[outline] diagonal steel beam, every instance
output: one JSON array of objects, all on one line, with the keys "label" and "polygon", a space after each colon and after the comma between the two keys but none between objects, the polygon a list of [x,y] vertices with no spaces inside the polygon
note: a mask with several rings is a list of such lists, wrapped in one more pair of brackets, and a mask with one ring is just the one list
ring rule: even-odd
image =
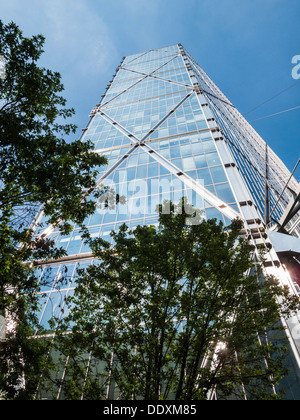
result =
[{"label": "diagonal steel beam", "polygon": [[[170,58],[175,59],[173,58],[179,57],[177,56],[181,54],[177,52],[175,54],[175,52],[173,53],[168,53],[170,54],[164,57],[158,58],[154,58],[147,60],[143,60],[143,61],[139,63],[135,63],[136,66],[142,65],[149,62],[161,59],[161,60]],[[132,64],[128,63],[122,63],[120,68],[128,70],[131,70],[126,67],[130,66],[131,68]],[[136,60],[135,58],[134,62]]]},{"label": "diagonal steel beam", "polygon": [[148,78],[148,75],[146,75],[146,76],[136,82],[132,85],[127,88],[123,91],[112,98],[108,101],[103,104],[101,104],[99,108],[96,108],[96,110],[99,110],[107,106],[108,104],[116,99],[134,87],[143,81],[147,78]]},{"label": "diagonal steel beam", "polygon": [[107,114],[102,110],[98,112],[104,120],[105,119],[109,124],[110,124],[114,127],[120,132],[127,137],[128,137],[129,140],[134,143],[139,143],[140,141],[135,135],[128,130],[115,120]]},{"label": "diagonal steel beam", "polygon": [[103,111],[103,109],[98,111],[98,112],[103,118],[117,129],[124,135],[128,137],[130,141],[135,142],[142,143],[160,127],[183,103],[190,98],[194,91],[192,90],[170,111],[140,140],[135,135],[125,128],[119,123]]},{"label": "diagonal steel beam", "polygon": [[135,58],[130,61],[125,65],[127,65],[135,61],[140,58],[141,58],[149,53],[149,51],[147,51],[147,52],[139,54],[138,57]]},{"label": "diagonal steel beam", "polygon": [[162,165],[167,169],[173,174],[177,176],[187,187],[193,190],[198,194],[205,200],[209,202],[214,207],[231,220],[233,220],[237,218],[241,219],[242,215],[236,211],[222,200],[216,196],[207,189],[176,166],[170,161],[164,157],[155,150],[148,144],[142,144],[143,150],[147,151],[156,161]]},{"label": "diagonal steel beam", "polygon": [[193,190],[216,208],[223,214],[231,220],[238,218],[241,218],[241,215],[203,186],[199,184],[192,178],[177,167],[171,162],[160,154],[144,141],[156,130],[186,101],[195,93],[191,91],[163,118],[159,121],[153,129],[152,129],[140,140],[118,123],[102,111],[100,114],[103,117],[123,134],[127,136],[134,145],[131,149],[102,176],[97,182],[96,188],[102,184],[124,161],[140,146],[147,152],[159,163],[176,176],[189,188]]},{"label": "diagonal steel beam", "polygon": [[[151,157],[180,179],[187,187],[193,190],[214,207],[231,220],[242,217],[240,213],[236,212],[235,210],[222,200],[220,199],[203,186],[198,183],[192,178],[155,150],[147,143],[145,143],[146,138],[151,134],[149,132],[142,141],[138,142],[136,138],[132,138],[135,142],[135,146],[124,156],[106,173],[101,177],[97,183],[97,186],[101,185],[103,181],[115,171],[139,146],[143,148],[143,150],[149,153]],[[190,97],[192,93],[189,93],[182,103]],[[167,116],[159,122],[161,124],[169,117]],[[172,114],[180,105],[179,103],[175,109],[173,109]]]},{"label": "diagonal steel beam", "polygon": [[178,85],[185,87],[192,88],[192,84],[190,84],[190,85],[175,81],[168,79],[163,78],[159,76],[152,74],[148,75],[145,73],[134,70],[127,69],[123,68],[123,70],[124,70],[134,73],[144,76],[145,76],[156,79],[166,82]]},{"label": "diagonal steel beam", "polygon": [[[124,91],[117,95],[113,98],[106,102],[107,103],[102,104],[98,107],[93,110],[94,113],[106,106],[107,106],[107,104],[111,102],[115,99],[131,89],[132,88],[143,81],[154,73],[162,68],[166,65],[173,61],[173,60],[179,56],[181,55],[179,54],[177,54],[177,55],[159,67],[149,74],[148,74],[143,78],[130,87],[125,89]],[[120,69],[126,70],[126,68],[120,67]]]},{"label": "diagonal steel beam", "polygon": [[[170,161],[161,155],[148,144],[139,142],[133,136],[133,140],[136,140],[134,146],[101,177],[97,182],[93,191],[94,191],[113,173],[140,147],[145,151],[150,154],[153,159],[163,166],[184,183],[187,187],[191,189],[201,196],[205,200],[218,210],[225,216],[231,220],[237,219],[237,218],[241,219],[242,215],[234,210],[234,209],[207,189],[176,166]],[[48,236],[54,232],[55,227],[51,226],[40,234]]]},{"label": "diagonal steel beam", "polygon": [[185,102],[191,97],[194,92],[194,90],[192,90],[165,116],[142,138],[141,143],[145,142],[147,138],[153,134],[170,116],[176,112],[178,108],[180,108],[183,104]]}]

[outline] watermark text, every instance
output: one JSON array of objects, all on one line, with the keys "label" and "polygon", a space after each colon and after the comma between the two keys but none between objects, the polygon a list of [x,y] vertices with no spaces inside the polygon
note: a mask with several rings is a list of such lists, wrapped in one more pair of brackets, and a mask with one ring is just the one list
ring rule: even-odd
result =
[{"label": "watermark text", "polygon": [[292,64],[294,64],[295,65],[292,70],[292,75],[293,79],[298,80],[300,79],[300,55],[295,55],[292,59]]},{"label": "watermark text", "polygon": [[6,62],[5,58],[1,55],[0,56],[0,80],[5,80],[7,75],[6,72]]}]

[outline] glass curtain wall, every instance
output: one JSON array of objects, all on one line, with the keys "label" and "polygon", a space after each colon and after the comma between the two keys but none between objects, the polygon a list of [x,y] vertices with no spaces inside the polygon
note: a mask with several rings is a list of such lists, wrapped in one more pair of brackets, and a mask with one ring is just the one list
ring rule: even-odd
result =
[{"label": "glass curtain wall", "polygon": [[[176,203],[183,197],[187,198],[190,204],[201,210],[204,218],[215,218],[227,225],[236,217],[243,218],[250,235],[267,246],[269,241],[266,236],[264,223],[265,173],[265,143],[203,71],[182,46],[178,44],[125,57],[121,63],[100,102],[92,112],[90,121],[82,137],[82,141],[91,140],[95,145],[96,152],[107,157],[109,164],[99,169],[98,186],[108,186],[121,196],[126,197],[126,204],[117,204],[112,210],[100,208],[85,221],[92,237],[100,237],[113,243],[109,233],[125,223],[132,229],[139,225],[155,225],[159,222],[155,207],[166,200],[171,200]],[[36,235],[46,234],[60,247],[66,250],[68,257],[42,268],[41,278],[47,276],[47,287],[40,291],[41,310],[39,314],[40,324],[46,328],[52,316],[62,317],[69,313],[65,299],[72,294],[77,283],[77,270],[95,263],[89,248],[81,237],[79,227],[75,226],[69,235],[63,235],[58,228],[54,230],[47,225],[47,220],[41,215]],[[272,206],[276,202],[290,174],[276,155],[270,150],[270,185]],[[292,193],[288,188],[275,212],[276,218],[280,218]],[[296,181],[291,179],[291,191],[295,186]],[[65,279],[62,285],[59,281],[62,275]]]}]

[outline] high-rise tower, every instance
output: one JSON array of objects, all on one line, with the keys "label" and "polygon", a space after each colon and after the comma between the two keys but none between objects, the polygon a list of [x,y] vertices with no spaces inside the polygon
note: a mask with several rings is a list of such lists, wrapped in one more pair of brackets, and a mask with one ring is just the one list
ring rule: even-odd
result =
[{"label": "high-rise tower", "polygon": [[[227,226],[236,216],[243,219],[249,239],[256,245],[263,244],[269,251],[265,270],[278,276],[284,285],[288,285],[293,292],[297,293],[296,285],[282,265],[272,243],[272,231],[281,230],[296,237],[300,237],[300,217],[297,212],[300,193],[299,186],[287,168],[180,44],[125,57],[122,61],[100,102],[92,112],[90,121],[82,136],[83,141],[88,139],[94,142],[96,152],[106,155],[109,164],[99,172],[98,186],[104,185],[111,186],[118,194],[127,198],[125,204],[118,203],[114,209],[100,209],[86,221],[92,236],[109,240],[111,231],[125,223],[133,229],[138,225],[157,223],[156,205],[166,199],[176,202],[184,195],[196,207],[203,210],[204,217],[219,219]],[[93,257],[75,225],[70,235],[64,237],[59,231],[45,226],[46,221],[41,214],[38,222],[44,222],[37,230],[36,234],[45,234],[55,240],[58,246],[66,249],[68,256],[44,268],[52,279],[51,287],[41,292],[43,307],[40,316],[40,323],[46,326],[51,315],[60,316],[66,313],[65,298],[74,292],[77,266],[83,267],[93,263]],[[287,327],[290,349],[289,363],[292,373],[284,385],[290,398],[300,399],[300,341],[298,320],[281,320]],[[63,267],[67,267],[69,280],[64,289],[57,290],[55,286]]]}]

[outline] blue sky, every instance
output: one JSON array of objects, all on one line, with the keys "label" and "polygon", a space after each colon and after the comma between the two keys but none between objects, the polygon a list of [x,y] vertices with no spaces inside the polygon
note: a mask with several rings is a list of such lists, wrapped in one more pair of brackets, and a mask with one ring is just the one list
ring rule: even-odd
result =
[{"label": "blue sky", "polygon": [[[99,100],[123,56],[180,42],[240,111],[250,121],[291,108],[300,106],[300,82],[292,78],[292,58],[300,53],[300,0],[294,0],[46,0],[0,0],[0,18],[7,23],[12,20],[18,24],[26,36],[41,33],[46,36],[45,52],[41,64],[61,73],[69,106],[76,109],[75,123],[81,128],[85,127],[90,111]],[[253,126],[282,159],[291,171],[300,156],[300,109],[254,122]],[[297,84],[276,98],[248,114],[251,110],[297,82]],[[300,168],[296,176],[300,180]]]}]

